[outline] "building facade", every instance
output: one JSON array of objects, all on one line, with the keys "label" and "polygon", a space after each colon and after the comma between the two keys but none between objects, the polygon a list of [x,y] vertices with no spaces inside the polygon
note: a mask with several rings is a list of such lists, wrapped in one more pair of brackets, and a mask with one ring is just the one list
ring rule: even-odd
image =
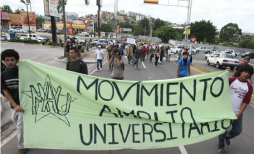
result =
[{"label": "building facade", "polygon": [[114,7],[114,13],[117,14],[118,10],[118,0],[115,0]]}]

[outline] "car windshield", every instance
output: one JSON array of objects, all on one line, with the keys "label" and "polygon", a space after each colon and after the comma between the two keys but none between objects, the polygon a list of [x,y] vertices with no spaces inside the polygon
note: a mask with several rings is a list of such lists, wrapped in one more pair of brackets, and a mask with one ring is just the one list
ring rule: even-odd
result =
[{"label": "car windshield", "polygon": [[234,59],[233,55],[227,54],[221,54],[221,58],[230,58]]}]

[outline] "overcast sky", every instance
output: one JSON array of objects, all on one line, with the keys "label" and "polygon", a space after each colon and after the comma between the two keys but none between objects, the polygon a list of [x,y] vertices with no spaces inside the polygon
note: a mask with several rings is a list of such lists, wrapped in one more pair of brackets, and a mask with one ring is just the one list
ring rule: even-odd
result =
[{"label": "overcast sky", "polygon": [[[231,22],[233,23],[237,23],[239,27],[245,32],[249,32],[254,33],[254,12],[253,8],[254,4],[254,0],[193,0],[192,7],[191,18],[191,22],[199,21],[203,19],[206,20],[210,20],[218,28],[216,29],[221,29],[225,25]],[[159,5],[144,4],[142,0],[118,0],[118,10],[132,11],[143,14],[148,16],[149,15],[155,18],[159,18],[163,20],[181,24],[187,21],[187,8],[183,7],[179,7]],[[88,6],[85,5],[84,0],[69,0],[66,7],[66,11],[71,12],[76,12],[80,16],[88,14],[96,14],[98,8],[96,5],[96,0],[90,0],[90,5]],[[1,0],[1,6],[6,5],[10,5],[13,11],[17,8],[24,8],[25,10],[25,5],[18,0]],[[44,15],[43,0],[31,0],[32,7],[32,11],[35,11],[37,14]],[[103,0],[103,5],[101,9],[103,11],[107,11],[114,12],[114,4],[115,0]],[[159,0],[159,4],[168,4],[176,5],[179,0]],[[187,2],[182,2],[179,4],[187,6]]]}]

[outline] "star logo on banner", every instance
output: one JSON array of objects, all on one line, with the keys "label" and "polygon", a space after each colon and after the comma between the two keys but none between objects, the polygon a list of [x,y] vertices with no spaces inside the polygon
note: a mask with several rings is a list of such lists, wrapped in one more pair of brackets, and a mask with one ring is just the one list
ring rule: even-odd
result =
[{"label": "star logo on banner", "polygon": [[39,122],[41,120],[49,115],[52,115],[62,121],[70,127],[70,123],[67,118],[66,116],[69,112],[71,105],[71,103],[75,101],[76,99],[77,98],[72,98],[70,94],[68,93],[65,95],[61,94],[62,88],[63,87],[59,86],[55,88],[51,82],[51,80],[49,76],[47,76],[43,87],[40,83],[37,83],[37,90],[35,85],[30,85],[30,90],[21,92],[28,96],[32,101],[32,115],[35,115],[35,123]]}]

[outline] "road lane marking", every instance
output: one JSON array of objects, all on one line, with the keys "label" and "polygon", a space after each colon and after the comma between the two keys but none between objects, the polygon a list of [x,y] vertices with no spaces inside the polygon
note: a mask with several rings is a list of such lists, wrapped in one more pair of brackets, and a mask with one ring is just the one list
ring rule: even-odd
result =
[{"label": "road lane marking", "polygon": [[146,68],[143,62],[142,60],[143,67]]},{"label": "road lane marking", "polygon": [[184,146],[179,146],[179,148],[181,152],[181,154],[188,154]]},{"label": "road lane marking", "polygon": [[[95,70],[90,73],[90,75],[94,73],[96,70],[97,72],[97,67]],[[107,59],[102,65],[103,66],[106,62],[107,64]]]},{"label": "road lane marking", "polygon": [[12,139],[17,135],[17,130],[14,131],[7,137],[1,142],[1,147],[2,147]]}]

